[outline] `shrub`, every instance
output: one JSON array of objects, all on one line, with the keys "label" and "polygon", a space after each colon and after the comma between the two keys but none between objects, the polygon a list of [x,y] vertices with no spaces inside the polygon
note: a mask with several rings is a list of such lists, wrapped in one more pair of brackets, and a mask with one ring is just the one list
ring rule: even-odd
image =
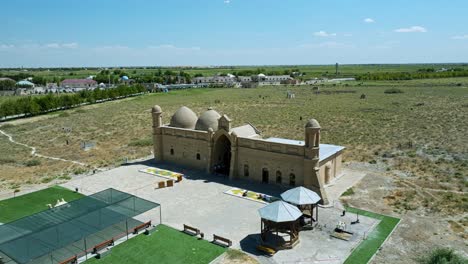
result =
[{"label": "shrub", "polygon": [[427,256],[422,258],[421,258],[419,262],[423,264],[463,264],[467,263],[468,259],[466,259],[456,254],[452,249],[444,248],[439,248],[434,250]]},{"label": "shrub", "polygon": [[400,89],[396,88],[391,88],[387,89],[383,92],[387,94],[393,94],[402,93],[404,92]]},{"label": "shrub", "polygon": [[11,158],[0,158],[0,165],[2,165],[10,163],[15,163],[15,160]]},{"label": "shrub", "polygon": [[26,165],[28,167],[37,166],[41,164],[41,161],[37,159],[31,159],[33,160],[29,160],[24,163],[24,165]]},{"label": "shrub", "polygon": [[133,146],[140,147],[149,146],[153,145],[153,142],[151,138],[143,138],[145,139],[140,139],[131,141],[128,145],[129,146]]}]

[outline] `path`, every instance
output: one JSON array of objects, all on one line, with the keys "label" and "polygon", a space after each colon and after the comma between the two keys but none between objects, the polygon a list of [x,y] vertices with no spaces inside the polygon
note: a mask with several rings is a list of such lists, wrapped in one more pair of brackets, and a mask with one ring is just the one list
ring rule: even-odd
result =
[{"label": "path", "polygon": [[1,130],[0,129],[0,133],[7,137],[9,140],[11,142],[18,145],[31,149],[31,155],[36,156],[42,158],[60,161],[69,162],[79,165],[83,166],[87,166],[86,164],[78,161],[69,160],[61,158],[53,157],[40,154],[38,154],[35,147],[22,143],[15,141],[12,136]]}]

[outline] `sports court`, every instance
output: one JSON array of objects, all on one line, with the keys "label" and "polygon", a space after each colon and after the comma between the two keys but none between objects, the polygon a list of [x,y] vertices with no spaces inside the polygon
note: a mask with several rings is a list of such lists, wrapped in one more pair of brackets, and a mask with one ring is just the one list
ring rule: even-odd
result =
[{"label": "sports court", "polygon": [[[135,228],[151,221],[155,225],[161,223],[161,213],[152,212],[152,216],[159,215],[153,219],[144,213],[160,209],[160,205],[155,203],[115,189],[109,188],[50,209],[21,218],[0,226],[0,255],[4,263],[13,264],[31,263],[35,264],[58,263],[73,257],[79,258],[92,252],[97,245],[109,240],[116,241],[129,235]],[[138,216],[139,220],[134,218]]]}]

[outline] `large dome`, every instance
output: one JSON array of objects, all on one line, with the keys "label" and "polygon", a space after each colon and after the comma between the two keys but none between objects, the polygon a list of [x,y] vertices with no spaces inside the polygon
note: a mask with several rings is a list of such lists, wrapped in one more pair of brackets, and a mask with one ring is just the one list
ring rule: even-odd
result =
[{"label": "large dome", "polygon": [[201,115],[196,123],[195,129],[198,130],[208,131],[210,127],[213,131],[217,131],[218,129],[218,120],[221,116],[218,112],[212,109],[209,109],[206,111]]},{"label": "large dome", "polygon": [[174,114],[171,119],[170,124],[171,127],[175,127],[189,129],[194,129],[197,121],[197,117],[195,113],[190,109],[188,107],[182,106],[184,107],[179,108]]},{"label": "large dome", "polygon": [[320,128],[320,125],[317,120],[313,119],[310,119],[305,126],[307,128]]}]

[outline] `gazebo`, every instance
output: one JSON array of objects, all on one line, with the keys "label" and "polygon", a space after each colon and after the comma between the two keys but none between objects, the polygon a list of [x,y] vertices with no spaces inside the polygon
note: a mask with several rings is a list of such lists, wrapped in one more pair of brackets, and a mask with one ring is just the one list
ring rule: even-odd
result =
[{"label": "gazebo", "polygon": [[[263,244],[276,250],[294,247],[299,241],[299,219],[302,215],[301,211],[297,207],[282,201],[276,201],[258,210],[261,217],[261,239]],[[289,240],[284,239],[289,235]]]},{"label": "gazebo", "polygon": [[[321,198],[318,194],[304,187],[300,186],[289,190],[281,194],[281,198],[285,201],[296,205],[300,207],[303,214],[311,218],[312,221],[318,221],[318,207],[317,205]],[[315,217],[314,219],[313,209],[316,208]],[[310,211],[306,208],[309,207]]]}]

